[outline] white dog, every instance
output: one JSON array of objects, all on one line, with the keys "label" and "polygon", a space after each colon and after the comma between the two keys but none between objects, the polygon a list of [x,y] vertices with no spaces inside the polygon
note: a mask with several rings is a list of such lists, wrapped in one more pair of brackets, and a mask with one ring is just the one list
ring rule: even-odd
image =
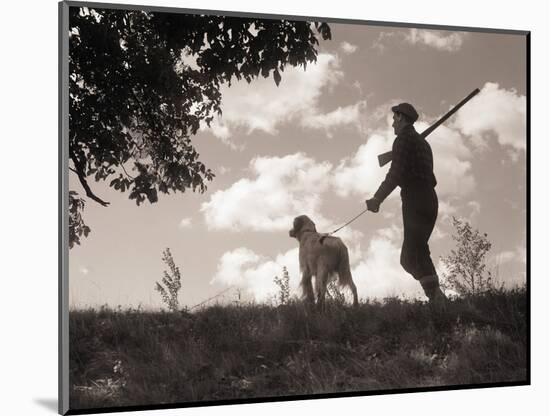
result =
[{"label": "white dog", "polygon": [[323,308],[327,285],[332,274],[337,274],[339,286],[349,286],[352,292],[354,306],[358,305],[357,289],[353,281],[350,269],[348,249],[340,238],[318,234],[315,225],[311,219],[305,215],[294,218],[293,227],[289,232],[289,236],[295,238],[299,241],[299,262],[302,275],[301,283],[303,294],[307,301],[313,303],[315,299],[312,284],[312,277],[315,276],[315,291],[318,307]]}]

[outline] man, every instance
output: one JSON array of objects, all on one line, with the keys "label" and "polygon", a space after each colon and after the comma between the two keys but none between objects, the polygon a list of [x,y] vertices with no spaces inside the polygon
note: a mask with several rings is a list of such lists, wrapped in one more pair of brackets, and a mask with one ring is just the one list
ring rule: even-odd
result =
[{"label": "man", "polygon": [[412,105],[407,103],[402,103],[393,107],[393,122],[392,126],[396,135],[392,148],[392,161],[390,169],[385,178],[373,197],[366,201],[368,211],[378,212],[380,205],[398,185],[401,189],[402,208],[404,231],[404,239],[401,252],[401,264],[405,271],[412,275],[421,285],[431,304],[439,306],[444,305],[447,299],[440,288],[437,274],[431,258],[428,242],[436,222],[438,211],[438,199],[435,191],[436,181],[433,171],[433,157],[431,148],[427,141],[417,133],[413,125],[418,118],[418,114]]}]

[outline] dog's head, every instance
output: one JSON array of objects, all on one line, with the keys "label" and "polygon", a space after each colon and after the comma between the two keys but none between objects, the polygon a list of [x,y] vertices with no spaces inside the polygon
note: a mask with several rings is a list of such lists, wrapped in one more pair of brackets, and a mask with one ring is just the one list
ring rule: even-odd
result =
[{"label": "dog's head", "polygon": [[289,232],[289,236],[300,240],[301,236],[305,231],[309,231],[316,232],[316,228],[314,223],[307,215],[302,215],[295,218],[293,222],[293,228]]}]

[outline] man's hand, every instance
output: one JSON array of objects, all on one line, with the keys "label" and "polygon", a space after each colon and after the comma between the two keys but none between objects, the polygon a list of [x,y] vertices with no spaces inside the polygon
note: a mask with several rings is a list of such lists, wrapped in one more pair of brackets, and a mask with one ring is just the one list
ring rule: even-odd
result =
[{"label": "man's hand", "polygon": [[367,209],[372,212],[376,213],[379,211],[380,205],[380,201],[375,197],[372,198],[366,201]]}]

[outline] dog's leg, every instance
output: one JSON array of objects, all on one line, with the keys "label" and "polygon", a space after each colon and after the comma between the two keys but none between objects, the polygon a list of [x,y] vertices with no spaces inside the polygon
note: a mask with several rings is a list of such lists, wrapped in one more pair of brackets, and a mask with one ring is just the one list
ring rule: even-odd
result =
[{"label": "dog's leg", "polygon": [[311,273],[307,270],[305,270],[302,274],[301,286],[302,288],[303,296],[309,304],[313,304],[315,301],[314,297],[314,293],[312,283],[312,277]]},{"label": "dog's leg", "polygon": [[316,279],[315,286],[316,284],[317,305],[319,310],[324,310],[325,304],[325,298],[329,275],[327,268],[323,266],[319,266],[317,272]]},{"label": "dog's leg", "polygon": [[350,280],[350,286],[353,296],[353,306],[356,307],[358,306],[358,297],[357,290],[356,286],[352,280]]}]

